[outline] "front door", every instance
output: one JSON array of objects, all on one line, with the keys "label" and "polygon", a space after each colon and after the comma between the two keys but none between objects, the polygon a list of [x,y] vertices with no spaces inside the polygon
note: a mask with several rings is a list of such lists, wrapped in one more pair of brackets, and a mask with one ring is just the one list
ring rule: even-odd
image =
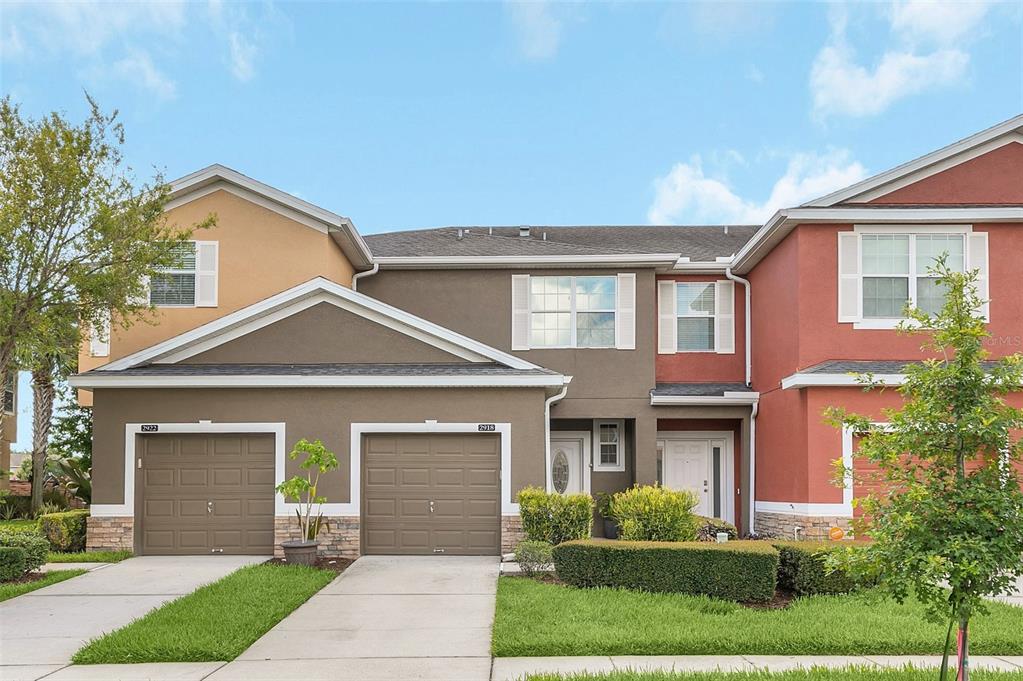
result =
[{"label": "front door", "polygon": [[551,469],[550,473],[553,491],[564,494],[580,493],[586,491],[584,483],[584,469],[585,463],[584,438],[580,437],[564,438],[551,438]]},{"label": "front door", "polygon": [[664,487],[681,490],[686,489],[693,491],[697,496],[699,502],[693,512],[699,515],[713,516],[713,480],[710,442],[706,440],[668,440],[665,444],[663,467]]}]

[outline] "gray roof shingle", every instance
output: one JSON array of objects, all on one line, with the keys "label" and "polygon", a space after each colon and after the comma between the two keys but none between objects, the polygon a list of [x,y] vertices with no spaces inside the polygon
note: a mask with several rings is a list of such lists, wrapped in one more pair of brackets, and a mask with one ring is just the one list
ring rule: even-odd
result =
[{"label": "gray roof shingle", "polygon": [[656,387],[650,392],[654,396],[672,396],[723,397],[725,392],[754,392],[743,383],[657,383]]},{"label": "gray roof shingle", "polygon": [[734,254],[753,236],[759,226],[727,226],[533,226],[529,237],[519,237],[519,227],[447,227],[366,235],[365,239],[376,257],[456,257],[641,254],[678,253],[695,261],[709,261]]},{"label": "gray roof shingle", "polygon": [[556,372],[545,369],[518,369],[495,363],[465,363],[409,364],[184,364],[154,364],[112,372],[96,370],[87,373],[94,375],[114,373],[121,375],[150,376],[369,376],[503,376],[556,375]]},{"label": "gray roof shingle", "polygon": [[[921,360],[830,360],[799,370],[799,374],[847,374],[851,373],[896,374],[903,374],[907,365],[921,363]],[[992,365],[992,362],[985,362],[985,365]]]}]

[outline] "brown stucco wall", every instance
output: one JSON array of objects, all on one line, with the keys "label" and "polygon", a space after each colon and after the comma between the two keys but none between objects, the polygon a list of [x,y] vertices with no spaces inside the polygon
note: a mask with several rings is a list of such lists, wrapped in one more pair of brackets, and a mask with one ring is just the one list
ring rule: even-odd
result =
[{"label": "brown stucco wall", "polygon": [[537,276],[610,275],[625,272],[636,272],[636,350],[597,349],[557,349],[535,350],[513,353],[531,362],[573,377],[566,399],[634,397],[648,400],[648,392],[654,386],[656,313],[655,306],[655,283],[653,270],[620,269],[544,269],[534,270],[384,270],[359,282],[359,291],[509,353],[511,346],[511,278],[513,274],[529,274]]},{"label": "brown stucco wall", "polygon": [[352,363],[449,363],[467,361],[423,342],[347,311],[329,303],[321,303],[299,313],[188,359],[188,364],[221,363],[266,363],[277,364]]},{"label": "brown stucco wall", "polygon": [[[320,439],[341,459],[341,469],[323,478],[321,489],[331,502],[349,501],[349,452],[350,424],[354,422],[421,422],[432,419],[442,422],[508,422],[512,424],[512,493],[527,485],[544,485],[544,390],[539,388],[503,389],[292,389],[101,389],[94,392],[93,502],[100,504],[123,503],[125,423],[212,422],[285,422],[288,451],[299,438]],[[297,463],[288,460],[287,476],[298,472]]]}]

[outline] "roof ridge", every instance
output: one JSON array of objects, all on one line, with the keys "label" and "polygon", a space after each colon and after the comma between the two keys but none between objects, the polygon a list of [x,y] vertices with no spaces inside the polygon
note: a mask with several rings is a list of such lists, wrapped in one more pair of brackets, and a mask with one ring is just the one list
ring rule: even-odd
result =
[{"label": "roof ridge", "polygon": [[488,234],[483,235],[488,239],[521,240],[541,244],[555,246],[568,246],[573,248],[577,248],[589,251],[595,254],[607,254],[610,252],[613,254],[630,254],[633,252],[624,250],[607,248],[598,248],[584,244],[580,244],[562,241],[552,241],[544,239],[538,239],[531,236],[527,237]]}]

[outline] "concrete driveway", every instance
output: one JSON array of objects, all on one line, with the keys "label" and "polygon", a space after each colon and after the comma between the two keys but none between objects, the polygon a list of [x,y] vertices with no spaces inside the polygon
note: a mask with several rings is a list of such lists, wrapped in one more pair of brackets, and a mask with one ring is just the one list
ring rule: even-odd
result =
[{"label": "concrete driveway", "polygon": [[37,679],[68,664],[71,657],[86,641],[124,625],[167,601],[192,592],[199,586],[216,580],[244,565],[266,561],[266,556],[208,556],[162,557],[151,556],[133,558],[0,603],[0,679]]},{"label": "concrete driveway", "polygon": [[487,681],[490,676],[490,645],[499,563],[497,557],[367,557],[360,558],[353,566],[271,630],[235,660],[208,677],[208,681],[248,681],[267,678],[300,678],[305,680],[356,681]]}]

